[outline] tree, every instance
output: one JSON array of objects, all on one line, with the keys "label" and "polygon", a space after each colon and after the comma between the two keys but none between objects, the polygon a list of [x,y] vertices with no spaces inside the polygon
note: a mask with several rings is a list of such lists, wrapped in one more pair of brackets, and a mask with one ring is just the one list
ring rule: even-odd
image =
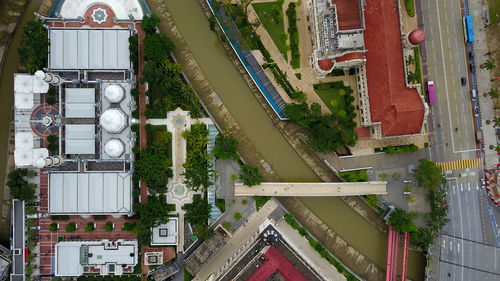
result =
[{"label": "tree", "polygon": [[58,150],[59,148],[59,138],[57,135],[53,134],[49,135],[46,139],[48,143],[47,148],[49,151],[54,152]]},{"label": "tree", "polygon": [[195,230],[195,235],[199,237],[203,237],[207,235],[208,225],[208,221],[210,218],[210,213],[211,207],[206,198],[199,194],[195,194],[193,197],[193,202],[189,204],[186,204],[181,208],[186,211],[185,217],[193,227]]},{"label": "tree", "polygon": [[47,31],[44,26],[42,21],[38,20],[39,21],[33,21],[27,22],[23,29],[23,32],[20,46],[17,50],[22,64],[27,67],[30,72],[34,72],[43,68],[46,64],[48,56],[49,41],[48,40]]},{"label": "tree", "polygon": [[493,119],[494,125],[494,127],[500,127],[500,118],[496,117]]},{"label": "tree", "polygon": [[419,165],[415,171],[415,176],[418,185],[425,188],[429,190],[429,191],[437,188],[446,183],[446,180],[442,174],[440,169],[436,165],[434,162],[426,159],[419,159]]},{"label": "tree", "polygon": [[212,155],[213,154],[215,158],[222,160],[238,160],[239,158],[237,147],[239,142],[227,135],[217,135],[215,141],[215,145],[212,151]]},{"label": "tree", "polygon": [[95,226],[94,222],[88,222],[85,228],[86,233],[87,232],[93,232],[95,230]]},{"label": "tree", "polygon": [[425,251],[427,251],[429,245],[433,243],[434,239],[434,235],[433,230],[427,227],[419,227],[417,230],[411,233],[411,240],[410,240],[412,244],[424,250]]},{"label": "tree", "polygon": [[161,62],[169,58],[170,54],[174,49],[174,43],[166,36],[163,34],[152,33],[154,34],[147,34],[143,42],[144,46],[144,57],[146,61],[150,62],[154,61],[157,62]]},{"label": "tree", "polygon": [[487,70],[491,70],[496,68],[496,65],[494,61],[489,59],[481,65],[481,68],[486,68]]},{"label": "tree", "polygon": [[33,201],[35,198],[35,192],[36,184],[30,183],[27,180],[33,173],[26,169],[17,169],[19,170],[14,170],[10,172],[8,176],[7,185],[10,189],[10,193],[13,198],[20,200],[28,201]]},{"label": "tree", "polygon": [[408,72],[407,79],[409,84],[410,83],[417,82],[418,80],[418,76],[415,72],[409,71]]},{"label": "tree", "polygon": [[105,223],[104,228],[105,231],[108,232],[112,231],[114,228],[114,226],[112,222],[110,221],[109,221]]},{"label": "tree", "polygon": [[260,170],[256,167],[252,167],[251,165],[245,163],[240,165],[241,173],[239,178],[243,181],[244,185],[251,186],[257,185],[261,183],[263,180],[263,178],[259,171]]},{"label": "tree", "polygon": [[187,151],[186,160],[183,166],[185,170],[183,174],[185,177],[185,183],[187,187],[197,191],[200,189],[205,191],[212,184],[211,180],[212,172],[207,152],[208,136],[208,131],[205,124],[193,124],[190,130],[183,131],[183,136],[187,141]]},{"label": "tree", "polygon": [[500,97],[500,93],[499,93],[498,89],[494,88],[492,89],[488,92],[488,93],[491,98],[496,98]]},{"label": "tree", "polygon": [[71,222],[67,224],[65,228],[65,231],[68,232],[75,232],[76,230],[76,224],[75,222]]},{"label": "tree", "polygon": [[58,224],[56,223],[51,223],[48,229],[50,230],[48,231],[54,232],[58,231]]},{"label": "tree", "polygon": [[417,218],[418,216],[416,213],[412,212],[407,212],[402,209],[398,208],[396,208],[392,213],[388,221],[388,223],[392,226],[394,231],[399,232],[413,232],[417,230],[417,226],[414,224],[413,220]]},{"label": "tree", "polygon": [[163,193],[167,192],[167,186],[168,180],[173,176],[172,171],[170,168],[171,164],[171,160],[165,148],[159,146],[153,145],[141,151],[140,156],[135,162],[135,173],[137,176],[142,178],[152,192]]},{"label": "tree", "polygon": [[145,15],[142,20],[141,25],[142,29],[147,33],[156,33],[158,23],[162,20],[155,14],[151,14],[149,17]]}]

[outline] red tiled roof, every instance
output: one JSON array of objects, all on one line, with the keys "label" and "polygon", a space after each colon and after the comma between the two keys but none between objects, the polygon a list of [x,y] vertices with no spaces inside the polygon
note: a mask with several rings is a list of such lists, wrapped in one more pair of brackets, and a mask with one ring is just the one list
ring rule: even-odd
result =
[{"label": "red tiled roof", "polygon": [[276,247],[270,246],[268,250],[264,253],[265,261],[257,270],[253,272],[251,276],[246,281],[263,281],[268,280],[271,275],[275,272],[278,272],[285,280],[290,281],[308,281],[301,272],[297,270],[291,262],[285,257],[281,253]]},{"label": "red tiled roof", "polygon": [[370,137],[370,128],[368,127],[356,127],[355,130],[357,134],[359,139],[362,140],[369,139]]},{"label": "red tiled roof", "polygon": [[391,0],[367,0],[365,11],[365,17],[366,29],[364,34],[367,60],[366,64],[367,68],[368,89],[371,117],[372,122],[382,122],[382,136],[395,136],[419,133],[424,119],[424,107],[421,99],[416,89],[406,88],[404,75],[402,51],[397,3]]},{"label": "red tiled roof", "polygon": [[336,5],[337,15],[338,18],[339,30],[346,30],[357,29],[361,28],[360,13],[360,5],[359,0],[332,0],[332,4]]},{"label": "red tiled roof", "polygon": [[336,62],[341,62],[353,60],[360,59],[364,59],[364,54],[361,52],[356,52],[352,53],[349,53],[335,59]]},{"label": "red tiled roof", "polygon": [[325,71],[328,71],[332,69],[334,64],[332,59],[321,59],[323,60],[318,60],[317,65],[318,63],[319,68]]}]

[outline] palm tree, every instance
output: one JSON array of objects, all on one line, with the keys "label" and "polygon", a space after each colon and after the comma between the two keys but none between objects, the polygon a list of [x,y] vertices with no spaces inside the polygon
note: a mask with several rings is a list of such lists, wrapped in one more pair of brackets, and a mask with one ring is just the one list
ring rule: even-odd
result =
[{"label": "palm tree", "polygon": [[491,70],[496,68],[496,65],[494,61],[489,59],[490,60],[488,60],[479,67],[484,68],[488,69],[486,70]]},{"label": "palm tree", "polygon": [[493,119],[494,125],[494,127],[500,127],[500,118],[496,117]]},{"label": "palm tree", "polygon": [[407,76],[408,82],[409,83],[415,82],[418,81],[418,77],[416,73],[411,71],[409,71]]},{"label": "palm tree", "polygon": [[500,97],[500,93],[499,93],[498,89],[494,88],[492,89],[487,93],[489,94],[491,98],[496,98]]}]

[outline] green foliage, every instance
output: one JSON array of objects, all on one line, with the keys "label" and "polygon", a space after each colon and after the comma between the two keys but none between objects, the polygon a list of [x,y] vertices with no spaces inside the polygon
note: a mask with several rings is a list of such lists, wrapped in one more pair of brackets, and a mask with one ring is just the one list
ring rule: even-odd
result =
[{"label": "green foliage", "polygon": [[239,159],[238,148],[238,143],[239,142],[227,135],[223,135],[219,134],[218,136],[217,134],[215,141],[215,145],[212,151],[213,156],[217,159],[224,160],[226,160],[231,159],[236,161]]},{"label": "green foliage", "polygon": [[371,194],[365,196],[365,202],[373,208],[378,210],[379,208],[380,207],[378,205],[380,201],[377,195]]},{"label": "green foliage", "polygon": [[74,222],[70,222],[66,225],[65,230],[67,232],[75,232],[76,230],[76,223]]},{"label": "green foliage", "polygon": [[67,215],[54,215],[50,216],[50,218],[52,221],[69,221],[69,216]]},{"label": "green foliage", "polygon": [[[422,84],[422,72],[420,54],[420,50],[419,46],[413,47],[415,59],[415,72],[417,76],[417,79],[418,83]],[[414,0],[409,0],[412,1]]]},{"label": "green foliage", "polygon": [[147,62],[161,62],[166,60],[169,58],[170,54],[174,49],[174,44],[168,37],[161,33],[155,33],[153,34],[147,34],[145,37],[143,42],[144,46],[144,57]]},{"label": "green foliage", "polygon": [[185,177],[185,183],[187,187],[192,189],[195,191],[201,190],[206,191],[208,187],[212,184],[210,180],[213,172],[209,160],[207,151],[208,135],[208,131],[205,124],[200,123],[191,125],[191,129],[183,132],[183,136],[187,141],[187,151],[186,160],[183,166],[185,170],[183,174]]},{"label": "green foliage", "polygon": [[428,197],[430,203],[431,211],[429,217],[428,225],[433,231],[438,232],[444,227],[449,220],[447,217],[448,210],[448,206],[446,200],[446,189],[444,185],[442,185],[435,188],[429,190]]},{"label": "green foliage", "polygon": [[487,69],[488,70],[492,70],[496,68],[496,65],[494,60],[489,59],[480,66],[483,67]]},{"label": "green foliage", "polygon": [[244,185],[251,186],[257,185],[261,183],[263,181],[263,177],[260,173],[258,168],[245,163],[241,164],[240,165],[241,173],[239,178],[243,181]]},{"label": "green foliage", "polygon": [[85,231],[88,232],[93,232],[95,230],[95,226],[94,222],[89,222],[85,227]]},{"label": "green foliage", "polygon": [[[252,50],[259,49],[259,44],[261,44],[260,40],[258,36],[254,30],[254,26],[250,23],[248,21],[246,13],[245,3],[241,3],[238,5],[226,4],[224,7],[227,13],[237,27],[240,33],[243,40],[239,44],[244,48]],[[222,19],[223,21],[227,21],[227,19]]]},{"label": "green foliage", "polygon": [[253,198],[255,202],[256,210],[258,211],[265,203],[271,199],[271,196],[253,196]]},{"label": "green foliage", "polygon": [[150,191],[157,193],[166,193],[168,180],[173,176],[171,168],[170,170],[171,160],[169,153],[166,149],[159,146],[150,146],[141,151],[139,158],[135,162],[135,175],[141,177],[147,185]]},{"label": "green foliage", "polygon": [[210,213],[211,207],[206,198],[199,194],[195,194],[193,197],[193,202],[189,204],[186,204],[181,208],[186,211],[185,217],[192,226],[193,226],[195,235],[200,238],[208,237],[208,221],[210,218]]},{"label": "green foliage", "polygon": [[58,151],[59,147],[59,138],[57,135],[53,134],[49,135],[46,140],[48,141],[47,149],[52,152]]},{"label": "green foliage", "polygon": [[109,221],[105,223],[104,228],[105,231],[110,232],[114,229],[114,225],[113,224],[111,221]]},{"label": "green foliage", "polygon": [[58,231],[58,224],[56,223],[51,223],[49,226],[48,230],[52,232],[54,232]]},{"label": "green foliage", "polygon": [[404,0],[407,13],[410,17],[414,17],[415,15],[415,11],[414,4],[413,0]]},{"label": "green foliage", "polygon": [[133,63],[134,67],[135,70],[137,71],[139,57],[138,48],[138,38],[137,34],[134,35],[129,37],[129,54],[130,52],[129,58],[132,63]]},{"label": "green foliage", "polygon": [[123,231],[133,231],[135,230],[137,226],[136,222],[125,222],[122,228],[120,229]]},{"label": "green foliage", "polygon": [[419,159],[419,165],[415,171],[415,177],[417,181],[418,186],[420,186],[430,190],[437,188],[446,183],[446,180],[442,174],[440,169],[436,166],[434,162],[426,159]]},{"label": "green foliage", "polygon": [[114,275],[100,276],[96,276],[90,275],[92,276],[81,276],[77,277],[76,281],[140,281],[142,277],[138,276],[129,276],[125,275],[119,276]]},{"label": "green foliage", "polygon": [[209,27],[211,31],[216,31],[216,28],[215,30],[217,22],[215,17],[214,16],[210,16],[208,19],[209,23]]},{"label": "green foliage", "polygon": [[396,208],[394,212],[393,211],[388,221],[388,223],[392,226],[394,231],[399,232],[413,232],[417,230],[417,226],[415,225],[414,221],[418,216],[416,213],[412,212],[407,212],[402,209],[398,208]]},{"label": "green foliage", "polygon": [[283,13],[282,9],[283,3],[282,1],[272,2],[258,3],[252,4],[253,7],[264,27],[267,31],[276,46],[285,59],[287,61],[287,53],[289,49],[286,41],[288,36],[285,32],[283,18]]},{"label": "green foliage", "polygon": [[364,182],[368,181],[367,170],[354,170],[352,171],[347,171],[341,172],[338,174],[348,182]]},{"label": "green foliage", "polygon": [[22,37],[20,46],[17,50],[18,54],[20,58],[20,62],[31,72],[43,69],[46,64],[48,57],[49,39],[48,41],[47,31],[44,27],[42,21],[39,20],[27,22],[23,29]]},{"label": "green foliage", "polygon": [[184,281],[190,281],[194,279],[194,278],[184,267]]},{"label": "green foliage", "polygon": [[393,146],[391,145],[381,149],[376,149],[376,152],[384,152],[389,155],[391,155],[403,153],[411,153],[418,152],[419,148],[414,144],[408,144],[410,145]]},{"label": "green foliage", "polygon": [[244,199],[243,199],[241,203],[243,204],[241,205],[247,205],[248,204],[248,200]]},{"label": "green foliage", "polygon": [[291,62],[292,68],[300,68],[300,59],[299,42],[299,38],[297,24],[297,20],[296,3],[291,1],[288,6],[287,14],[289,23],[288,32],[290,35],[290,48],[292,56]]},{"label": "green foliage", "polygon": [[309,139],[308,141],[311,147],[316,151],[324,153],[333,151],[343,145],[354,146],[357,139],[357,135],[354,129],[356,124],[352,119],[350,115],[344,116],[337,112],[327,115],[322,114],[320,104],[314,103],[310,106],[304,102],[300,104],[292,103],[286,105],[285,112],[292,122],[293,122],[305,129]]},{"label": "green foliage", "polygon": [[242,216],[241,213],[237,212],[235,214],[234,212],[233,218],[237,221],[241,220]]},{"label": "green foliage", "polygon": [[47,93],[45,98],[45,102],[50,105],[55,105],[56,103],[57,91],[55,87],[50,87]]},{"label": "green foliage", "polygon": [[432,229],[428,227],[420,227],[415,231],[411,233],[411,238],[410,240],[412,244],[424,250],[425,251],[427,251],[429,245],[433,243],[434,241],[434,234]]},{"label": "green foliage", "polygon": [[141,24],[142,29],[147,33],[152,34],[150,33],[155,33],[157,28],[158,23],[161,21],[159,17],[155,14],[151,14],[149,17],[146,15],[145,14],[143,18]]},{"label": "green foliage", "polygon": [[222,225],[224,228],[225,229],[228,231],[231,231],[231,223],[226,221],[222,223]]},{"label": "green foliage", "polygon": [[301,80],[301,76],[302,78],[301,73],[295,73],[296,78],[300,80]]},{"label": "green foliage", "polygon": [[222,213],[224,213],[226,208],[225,203],[225,199],[216,199],[215,204],[221,212]]},{"label": "green foliage", "polygon": [[36,184],[27,182],[29,181],[27,180],[37,174],[25,169],[16,169],[18,170],[13,170],[9,173],[6,185],[10,188],[10,193],[13,198],[30,202],[35,199],[35,190],[37,186]]},{"label": "green foliage", "polygon": [[492,98],[496,98],[500,97],[500,94],[498,90],[499,89],[493,88],[488,92],[488,95]]}]

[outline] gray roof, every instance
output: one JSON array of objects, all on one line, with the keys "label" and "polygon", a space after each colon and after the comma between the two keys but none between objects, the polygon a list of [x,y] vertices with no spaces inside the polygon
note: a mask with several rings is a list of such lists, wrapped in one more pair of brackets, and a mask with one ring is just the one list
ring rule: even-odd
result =
[{"label": "gray roof", "polygon": [[79,29],[57,28],[50,28],[50,51],[49,68],[54,69],[130,69],[129,50],[129,44],[130,30],[126,29]]},{"label": "gray roof", "polygon": [[65,88],[65,118],[95,118],[95,88]]},{"label": "gray roof", "polygon": [[49,180],[49,213],[54,214],[128,214],[131,210],[132,205],[131,190],[131,178],[129,173],[107,173],[51,173]]},{"label": "gray roof", "polygon": [[77,125],[65,125],[65,154],[95,154],[95,125],[86,125],[81,124]]}]

